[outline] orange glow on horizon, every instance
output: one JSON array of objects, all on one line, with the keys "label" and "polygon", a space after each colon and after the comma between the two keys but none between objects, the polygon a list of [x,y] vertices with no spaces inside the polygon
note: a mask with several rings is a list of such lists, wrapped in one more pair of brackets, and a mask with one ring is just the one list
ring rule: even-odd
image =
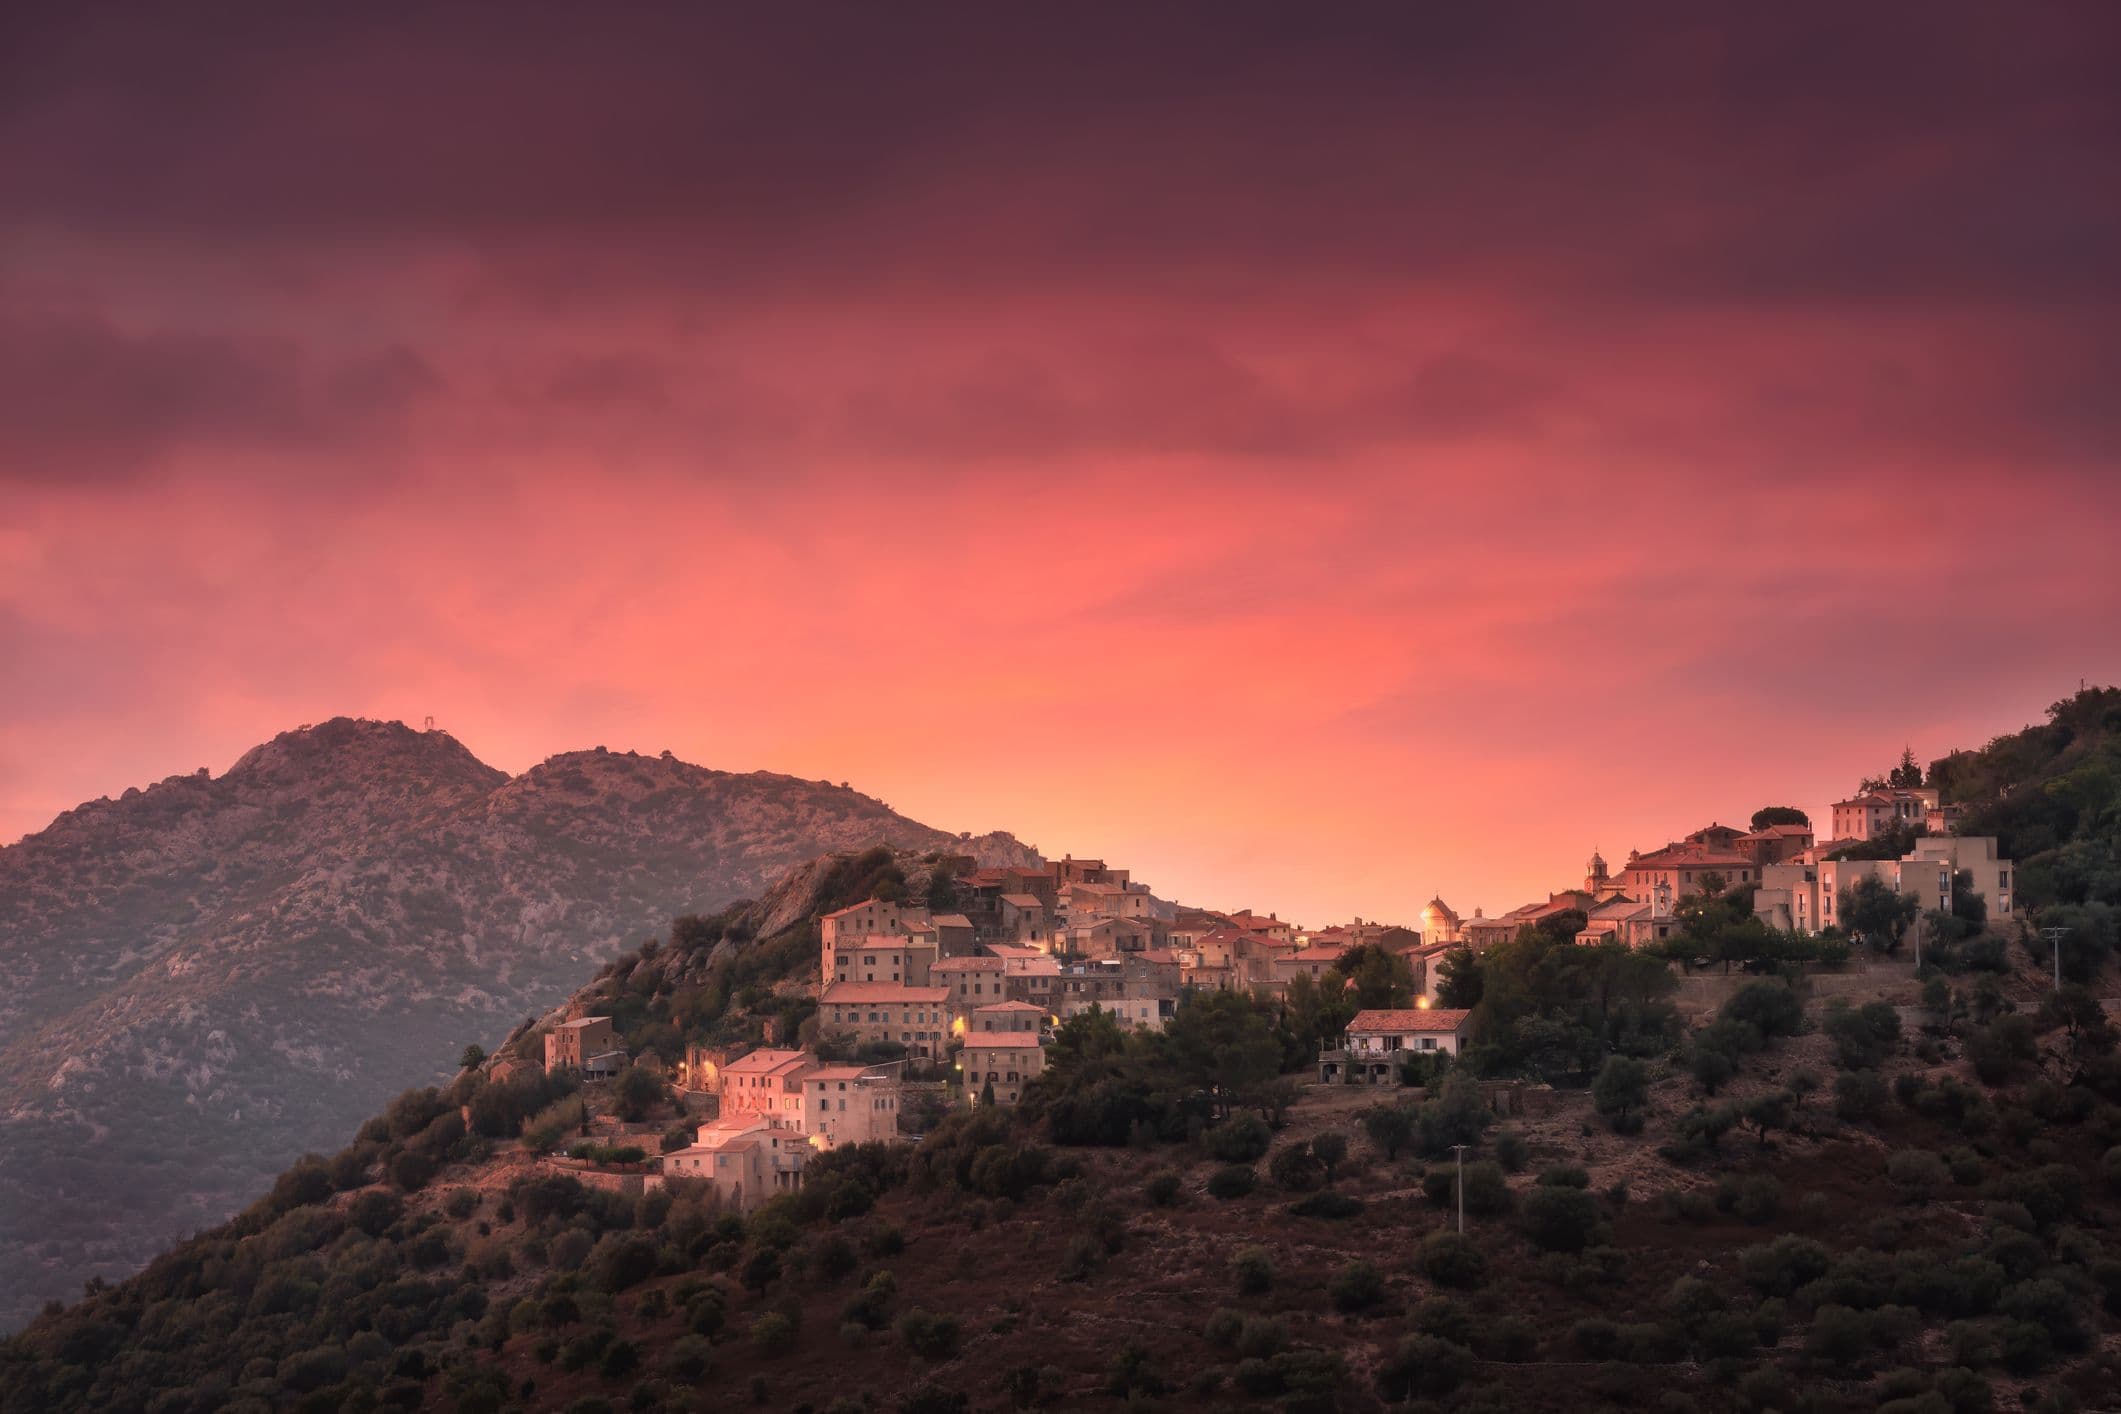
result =
[{"label": "orange glow on horizon", "polygon": [[1439,46],[1422,7],[1319,23],[1295,66],[1282,19],[1232,10],[1207,32],[1180,14],[1076,8],[1029,43],[1004,8],[876,20],[873,63],[772,8],[661,7],[597,34],[555,12],[491,37],[359,6],[276,6],[237,44],[160,6],[111,28],[61,14],[22,37],[25,86],[0,126],[10,199],[0,235],[0,842],[86,800],[235,759],[276,732],[345,713],[437,724],[506,771],[591,745],[847,783],[941,830],[1009,830],[1048,854],[1103,855],[1172,900],[1332,923],[1356,915],[1415,927],[1429,897],[1493,917],[1577,882],[1593,843],[1646,849],[1772,803],[1824,809],[1909,744],[1925,759],[2021,727],[2082,680],[2121,680],[2121,453],[2106,376],[2117,364],[2112,262],[2079,257],[2117,218],[2106,57],[2054,16],[2012,13],[1956,45],[1952,27],[1837,26],[1834,61],[1796,83],[1785,6],[1705,50],[1692,28],[1650,42],[1591,13],[1532,26],[1468,18]]}]

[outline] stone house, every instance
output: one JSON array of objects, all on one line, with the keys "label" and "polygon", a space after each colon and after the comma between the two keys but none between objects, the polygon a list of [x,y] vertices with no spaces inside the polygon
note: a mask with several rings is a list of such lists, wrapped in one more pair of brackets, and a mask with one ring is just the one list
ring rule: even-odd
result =
[{"label": "stone house", "polygon": [[980,1104],[986,1087],[992,1085],[995,1104],[1009,1106],[1019,1102],[1025,1085],[1043,1069],[1044,1044],[1037,1034],[1005,1031],[967,1031],[959,1057],[965,1101],[973,1105]]},{"label": "stone house", "polygon": [[589,1078],[605,1078],[617,1074],[627,1058],[608,1016],[578,1017],[561,1023],[545,1036],[545,1064],[548,1072],[572,1071]]}]

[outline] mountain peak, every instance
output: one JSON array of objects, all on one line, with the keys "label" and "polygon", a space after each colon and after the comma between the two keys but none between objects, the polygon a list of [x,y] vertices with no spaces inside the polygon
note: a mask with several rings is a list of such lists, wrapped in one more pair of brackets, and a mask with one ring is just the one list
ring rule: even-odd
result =
[{"label": "mountain peak", "polygon": [[437,730],[416,731],[401,721],[340,717],[281,733],[248,752],[232,766],[224,779],[237,784],[303,782],[321,775],[356,774],[372,768],[398,773],[408,770],[443,779],[457,777],[491,786],[507,778],[505,773],[484,764],[450,734]]}]

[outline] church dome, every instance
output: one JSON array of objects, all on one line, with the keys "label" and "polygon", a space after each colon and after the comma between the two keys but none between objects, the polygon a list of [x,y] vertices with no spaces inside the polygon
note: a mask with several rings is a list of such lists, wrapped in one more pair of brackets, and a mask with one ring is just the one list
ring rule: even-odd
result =
[{"label": "church dome", "polygon": [[1431,900],[1423,909],[1420,916],[1424,941],[1450,941],[1455,940],[1460,918],[1439,896]]}]

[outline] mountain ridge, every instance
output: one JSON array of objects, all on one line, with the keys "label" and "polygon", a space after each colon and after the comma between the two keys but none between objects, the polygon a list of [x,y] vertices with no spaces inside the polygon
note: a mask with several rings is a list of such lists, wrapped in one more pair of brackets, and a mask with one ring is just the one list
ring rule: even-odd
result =
[{"label": "mountain ridge", "polygon": [[819,855],[883,844],[1021,862],[1035,856],[1006,833],[963,838],[917,822],[852,789],[769,772],[740,774],[603,748],[557,754],[515,776],[486,765],[453,737],[392,722],[338,717],[261,742],[220,776],[194,772],[79,806],[0,853],[0,1259],[31,1278],[0,1305],[0,1326],[17,1324],[45,1298],[131,1268],[173,1237],[231,1213],[301,1150],[331,1143],[395,1090],[440,1078],[462,1042],[495,1034],[571,991],[585,969],[680,913],[711,911],[755,894],[786,869]]}]

